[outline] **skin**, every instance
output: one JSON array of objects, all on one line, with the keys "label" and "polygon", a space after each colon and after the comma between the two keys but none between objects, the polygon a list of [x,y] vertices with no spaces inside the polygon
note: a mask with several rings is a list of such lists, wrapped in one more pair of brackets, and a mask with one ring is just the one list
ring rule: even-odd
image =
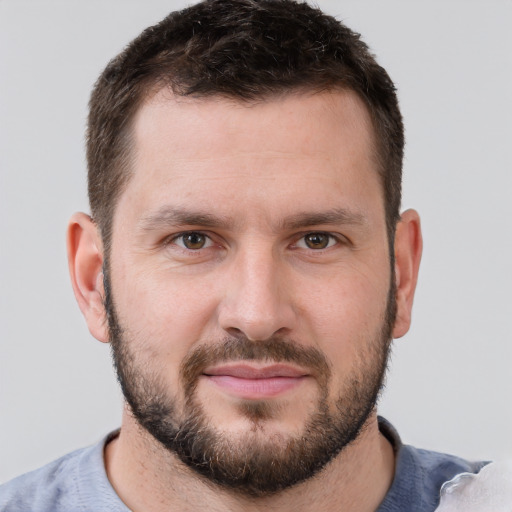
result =
[{"label": "skin", "polygon": [[[133,174],[116,207],[110,261],[113,294],[119,319],[139,360],[160,377],[181,411],[184,399],[178,376],[180,364],[189,352],[201,344],[214,343],[229,334],[241,333],[255,341],[281,335],[323,352],[332,369],[328,398],[330,406],[357,369],[362,352],[376,340],[382,327],[391,275],[382,188],[372,154],[373,133],[367,109],[354,93],[337,91],[314,94],[295,94],[249,105],[223,99],[176,99],[164,91],[147,100],[135,117]],[[106,447],[106,471],[117,493],[132,510],[316,510],[374,511],[390,487],[394,472],[394,455],[388,442],[379,434],[375,412],[371,415],[358,439],[343,450],[319,475],[274,496],[253,500],[217,488],[199,478],[139,426],[126,407],[120,436]],[[70,270],[76,297],[93,336],[106,343],[109,339],[103,306],[102,268],[104,256],[96,226],[86,214],[74,214],[67,233]],[[421,252],[421,236],[418,214],[409,209],[398,224],[395,241],[395,269],[397,308],[393,337],[401,337],[408,329]],[[262,398],[278,405],[276,413],[252,433],[255,443],[275,434],[285,436],[300,433],[319,396],[316,376],[307,374],[287,388]],[[237,405],[262,391],[253,384],[248,393],[223,387],[205,375],[199,380],[196,395],[216,428],[236,438],[250,432],[251,423]],[[206,245],[199,250],[187,248],[180,234],[192,231],[205,235]],[[309,233],[324,233],[329,244],[325,249],[309,248],[304,237]],[[190,218],[178,220],[170,213],[178,210]],[[212,223],[198,217],[205,213],[216,216]],[[317,214],[345,213],[320,219]]]}]

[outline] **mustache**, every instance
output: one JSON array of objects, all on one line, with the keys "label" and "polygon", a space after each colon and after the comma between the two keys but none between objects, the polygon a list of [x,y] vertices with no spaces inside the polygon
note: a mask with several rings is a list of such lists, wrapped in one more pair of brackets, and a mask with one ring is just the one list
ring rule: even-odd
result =
[{"label": "mustache", "polygon": [[265,340],[252,341],[243,334],[226,337],[214,344],[203,344],[194,349],[183,361],[180,370],[180,376],[183,383],[186,396],[190,396],[197,384],[199,378],[207,367],[221,363],[236,361],[256,361],[278,363],[286,362],[296,364],[309,370],[324,384],[329,380],[331,373],[330,366],[326,357],[321,351],[314,347],[305,347],[288,338],[275,336]]}]

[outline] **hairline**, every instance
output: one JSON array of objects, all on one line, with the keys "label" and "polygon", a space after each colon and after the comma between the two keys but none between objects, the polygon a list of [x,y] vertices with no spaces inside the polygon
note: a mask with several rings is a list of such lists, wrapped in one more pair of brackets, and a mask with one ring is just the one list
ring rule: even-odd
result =
[{"label": "hairline", "polygon": [[128,186],[135,172],[133,168],[136,147],[135,132],[135,126],[138,116],[144,107],[163,91],[167,92],[171,98],[179,100],[207,101],[219,99],[235,105],[254,106],[260,104],[294,96],[313,96],[325,93],[341,93],[346,92],[354,94],[361,102],[369,117],[369,125],[371,156],[379,179],[383,201],[387,235],[391,254],[394,245],[393,232],[389,225],[388,212],[388,201],[385,188],[386,170],[381,139],[374,112],[366,98],[356,89],[348,84],[336,83],[329,86],[299,85],[280,89],[260,94],[252,98],[246,98],[227,93],[215,91],[208,93],[181,94],[175,91],[172,85],[161,80],[153,80],[152,84],[139,84],[139,94],[132,106],[124,125],[119,135],[120,143],[124,147],[123,155],[111,164],[117,167],[120,175],[120,187],[116,190],[111,207],[111,212],[103,226],[98,226],[105,253],[109,255],[112,242],[114,221],[120,199]]}]

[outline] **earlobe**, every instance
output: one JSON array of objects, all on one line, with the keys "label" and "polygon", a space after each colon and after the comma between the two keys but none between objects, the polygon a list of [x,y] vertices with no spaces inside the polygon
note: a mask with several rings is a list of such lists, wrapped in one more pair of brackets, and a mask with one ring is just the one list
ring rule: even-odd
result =
[{"label": "earlobe", "polygon": [[411,321],[411,314],[415,290],[418,276],[419,268],[422,252],[422,238],[419,214],[413,210],[407,210],[402,215],[400,220],[397,225],[395,237],[395,268],[396,290],[397,312],[393,332],[393,338],[398,338],[404,335],[409,329]]},{"label": "earlobe", "polygon": [[72,216],[68,225],[67,238],[68,263],[72,285],[76,299],[92,335],[100,341],[108,343],[108,332],[103,301],[104,296],[103,283],[103,252],[101,238],[96,225],[89,216],[83,213],[77,213]]}]

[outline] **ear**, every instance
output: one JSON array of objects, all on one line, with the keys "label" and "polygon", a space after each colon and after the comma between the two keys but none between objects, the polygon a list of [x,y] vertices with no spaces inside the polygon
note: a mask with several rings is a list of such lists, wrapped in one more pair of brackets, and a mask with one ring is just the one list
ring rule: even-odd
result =
[{"label": "ear", "polygon": [[411,321],[411,314],[414,296],[418,275],[423,246],[419,214],[413,210],[407,210],[402,214],[397,226],[395,237],[395,268],[396,290],[397,312],[393,332],[393,338],[398,338],[404,335],[409,329]]},{"label": "ear", "polygon": [[101,342],[108,342],[109,338],[105,311],[103,301],[104,296],[103,281],[103,252],[101,238],[96,225],[89,216],[83,213],[75,213],[68,223],[67,238],[68,265],[73,288],[76,299],[92,335]]}]

